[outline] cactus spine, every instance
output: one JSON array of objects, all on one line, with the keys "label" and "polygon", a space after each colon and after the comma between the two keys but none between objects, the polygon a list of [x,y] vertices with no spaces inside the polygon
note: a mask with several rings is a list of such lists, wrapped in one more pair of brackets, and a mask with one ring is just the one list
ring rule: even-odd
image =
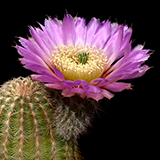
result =
[{"label": "cactus spine", "polygon": [[46,160],[78,160],[79,156],[76,141],[71,141],[69,142],[59,138],[58,134],[55,132],[55,128],[53,112],[53,108],[49,100],[49,95],[44,86],[44,85],[39,82],[32,81],[29,77],[25,78],[19,77],[21,78],[14,79],[10,81],[5,83],[1,86],[0,91],[0,159],[5,160],[41,160],[41,159]]}]

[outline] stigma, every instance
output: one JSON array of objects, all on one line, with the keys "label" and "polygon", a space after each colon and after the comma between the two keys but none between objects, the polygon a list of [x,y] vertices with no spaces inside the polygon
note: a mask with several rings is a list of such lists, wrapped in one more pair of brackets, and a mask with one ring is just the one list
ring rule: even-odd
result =
[{"label": "stigma", "polygon": [[92,46],[88,44],[85,45],[87,46],[80,45],[74,44],[76,45],[70,44],[66,45],[58,45],[52,53],[51,55],[52,57],[50,60],[53,65],[62,72],[66,80],[71,80],[73,81],[77,79],[81,79],[86,81],[88,82],[94,79],[99,78],[102,74],[104,70],[107,63],[107,58],[104,54],[104,52],[103,50],[99,48],[99,50],[96,46]]}]

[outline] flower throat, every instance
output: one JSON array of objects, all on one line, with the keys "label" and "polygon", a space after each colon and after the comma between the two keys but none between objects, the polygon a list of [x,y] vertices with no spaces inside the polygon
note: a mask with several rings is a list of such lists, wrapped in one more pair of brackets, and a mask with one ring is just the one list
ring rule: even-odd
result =
[{"label": "flower throat", "polygon": [[88,82],[96,78],[99,78],[102,74],[104,70],[106,64],[107,58],[104,54],[103,50],[99,49],[98,50],[96,46],[91,47],[88,43],[85,47],[81,45],[77,45],[76,43],[75,47],[73,44],[70,44],[66,45],[58,45],[52,53],[52,56],[51,61],[56,68],[60,70],[63,74],[65,78],[65,79],[75,81],[73,80],[80,79],[84,80]]}]

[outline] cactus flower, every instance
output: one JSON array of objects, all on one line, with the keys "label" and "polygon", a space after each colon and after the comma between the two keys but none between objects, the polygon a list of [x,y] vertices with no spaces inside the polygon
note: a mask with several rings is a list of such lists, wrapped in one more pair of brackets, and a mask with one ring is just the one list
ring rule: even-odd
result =
[{"label": "cactus flower", "polygon": [[56,18],[52,19],[52,18],[45,19],[44,25],[40,24],[40,28],[33,28],[31,25],[29,29],[31,36],[27,39],[20,37],[19,40],[22,46],[16,44],[16,48],[22,57],[20,59],[24,67],[37,73],[32,75],[31,74],[32,79],[37,81],[44,82],[47,87],[62,90],[61,94],[65,97],[71,97],[78,94],[82,98],[91,98],[97,101],[105,97],[110,99],[114,96],[113,92],[120,92],[125,89],[131,89],[131,83],[122,82],[123,80],[136,78],[142,76],[150,68],[143,63],[149,58],[150,54],[148,55],[149,49],[143,49],[144,45],[138,45],[132,49],[132,43],[130,40],[132,33],[132,28],[125,25],[120,25],[116,23],[112,23],[108,20],[102,22],[98,19],[92,18],[87,25],[84,18],[77,17],[73,18],[70,14],[65,14],[63,21],[59,20]]}]

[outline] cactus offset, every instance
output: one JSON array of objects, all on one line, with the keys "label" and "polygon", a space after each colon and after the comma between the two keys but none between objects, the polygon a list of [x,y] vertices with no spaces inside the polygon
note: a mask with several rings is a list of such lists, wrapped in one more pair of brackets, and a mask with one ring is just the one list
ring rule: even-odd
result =
[{"label": "cactus offset", "polygon": [[1,86],[0,91],[0,159],[5,160],[9,159],[28,160],[39,160],[43,159],[48,160],[64,160],[66,159],[71,160],[75,160],[79,159],[79,156],[76,141],[72,142],[72,141],[68,142],[64,140],[59,138],[55,130],[53,111],[53,107],[49,102],[49,95],[44,86],[44,85],[39,82],[35,82],[29,78],[21,78],[14,79],[10,81],[5,83]]}]

